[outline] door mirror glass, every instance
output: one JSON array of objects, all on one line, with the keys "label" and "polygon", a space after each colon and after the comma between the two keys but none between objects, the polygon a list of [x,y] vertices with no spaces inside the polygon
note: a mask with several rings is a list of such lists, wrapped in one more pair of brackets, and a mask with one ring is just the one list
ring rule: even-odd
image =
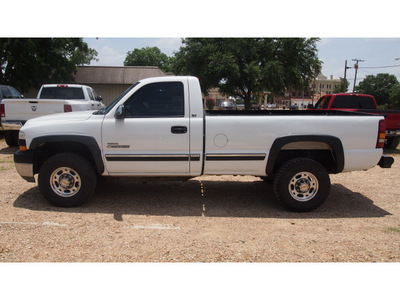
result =
[{"label": "door mirror glass", "polygon": [[125,110],[124,105],[119,105],[117,109],[114,116],[117,119],[123,119],[125,116]]}]

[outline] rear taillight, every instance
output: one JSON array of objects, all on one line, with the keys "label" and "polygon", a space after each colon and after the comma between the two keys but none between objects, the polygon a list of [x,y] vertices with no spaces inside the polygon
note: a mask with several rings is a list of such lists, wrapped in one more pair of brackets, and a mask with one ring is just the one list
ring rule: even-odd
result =
[{"label": "rear taillight", "polygon": [[64,112],[72,112],[72,106],[70,105],[64,105]]},{"label": "rear taillight", "polygon": [[1,104],[0,112],[0,116],[3,117],[5,117],[5,105],[3,104]]},{"label": "rear taillight", "polygon": [[385,143],[386,133],[385,135],[386,128],[386,124],[384,119],[379,121],[379,128],[377,141],[376,148],[383,148]]}]

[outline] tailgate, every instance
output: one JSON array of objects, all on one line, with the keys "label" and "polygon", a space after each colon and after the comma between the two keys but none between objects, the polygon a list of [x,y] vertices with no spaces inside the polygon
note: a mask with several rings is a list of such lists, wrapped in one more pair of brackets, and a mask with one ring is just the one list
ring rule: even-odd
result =
[{"label": "tailgate", "polygon": [[17,100],[11,100],[5,101],[5,120],[12,121],[25,121],[33,118],[51,114],[56,113],[64,113],[64,101],[55,99],[19,99]]},{"label": "tailgate", "polygon": [[387,112],[386,121],[386,128],[389,130],[400,130],[400,112],[395,112],[389,111]]}]

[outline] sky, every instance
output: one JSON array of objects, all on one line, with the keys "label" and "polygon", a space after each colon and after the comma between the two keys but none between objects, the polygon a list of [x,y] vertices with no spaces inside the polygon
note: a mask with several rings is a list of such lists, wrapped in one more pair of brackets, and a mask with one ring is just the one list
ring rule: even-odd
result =
[{"label": "sky", "polygon": [[[400,38],[322,38],[317,44],[319,59],[323,62],[322,67],[322,74],[326,76],[344,77],[344,72],[345,62],[347,59],[347,66],[351,68],[347,70],[347,79],[352,87],[355,76],[354,59],[360,59],[357,77],[357,84],[361,81],[368,75],[375,75],[379,73],[387,73],[395,75],[400,82]],[[157,46],[164,53],[169,56],[173,56],[174,52],[178,51],[181,45],[181,38],[84,38],[84,41],[98,52],[98,62],[92,62],[91,65],[112,66],[122,66],[128,51],[132,51],[136,48],[151,47]]]},{"label": "sky", "polygon": [[[178,51],[183,37],[321,37],[318,47],[318,57],[323,61],[322,72],[325,76],[343,77],[345,59],[350,67],[354,65],[353,59],[361,59],[357,77],[357,83],[368,75],[383,73],[394,74],[400,82],[400,66],[388,67],[400,64],[400,60],[396,61],[400,56],[400,38],[398,0],[383,0],[379,2],[359,0],[336,0],[331,3],[323,3],[319,0],[302,0],[267,1],[251,0],[242,1],[232,0],[205,0],[188,4],[187,0],[168,0],[137,1],[115,0],[111,3],[92,0],[71,0],[60,8],[54,6],[54,0],[21,1],[6,1],[1,8],[5,11],[18,12],[17,16],[13,13],[3,14],[0,29],[0,37],[83,37],[90,47],[97,50],[99,62],[93,62],[92,65],[115,66],[122,66],[127,52],[137,48],[157,46],[165,54],[172,56],[174,51]],[[351,82],[354,78],[355,68],[347,71],[347,79]]]}]

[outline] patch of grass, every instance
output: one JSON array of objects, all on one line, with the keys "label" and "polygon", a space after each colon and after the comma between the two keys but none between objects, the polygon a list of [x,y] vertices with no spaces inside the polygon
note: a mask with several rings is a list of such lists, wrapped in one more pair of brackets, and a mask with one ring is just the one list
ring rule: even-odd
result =
[{"label": "patch of grass", "polygon": [[395,232],[396,233],[400,233],[400,228],[394,227],[388,227],[386,230],[387,233]]}]

